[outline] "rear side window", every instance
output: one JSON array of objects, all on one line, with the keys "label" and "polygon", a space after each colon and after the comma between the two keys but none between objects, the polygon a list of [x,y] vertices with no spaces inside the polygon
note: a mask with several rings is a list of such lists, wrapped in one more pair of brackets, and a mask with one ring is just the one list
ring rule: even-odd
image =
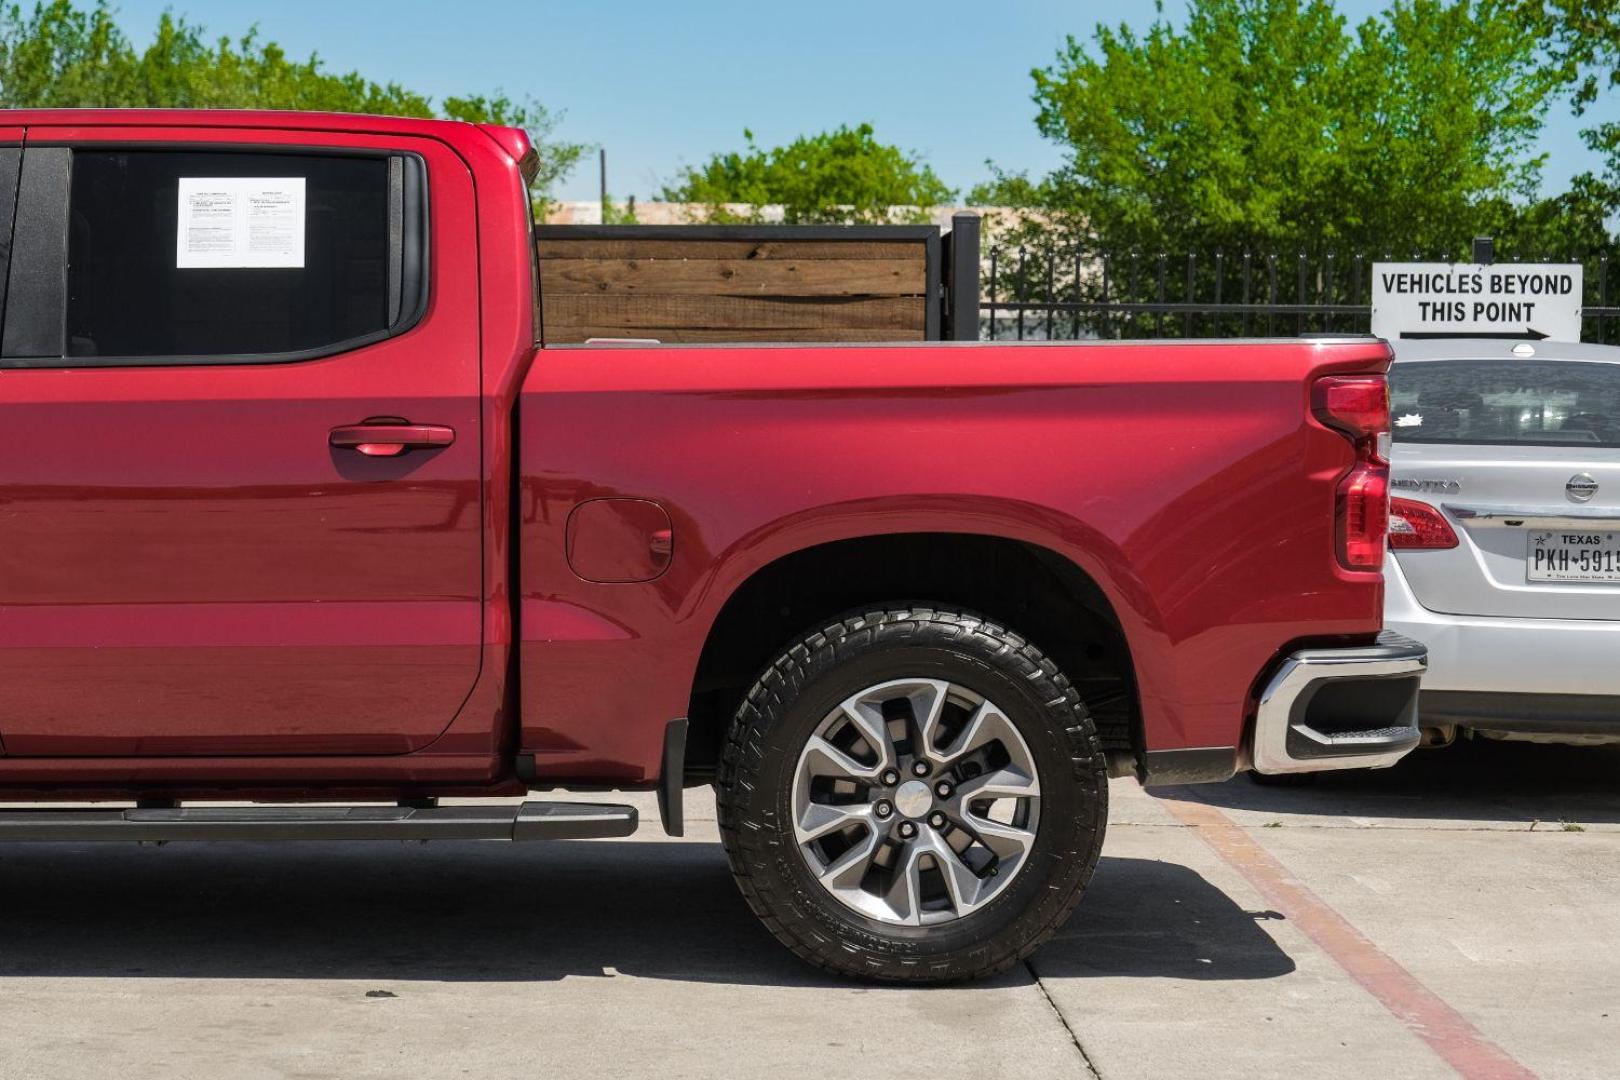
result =
[{"label": "rear side window", "polygon": [[77,149],[73,152],[67,227],[68,270],[63,354],[72,359],[155,358],[186,360],[294,359],[356,345],[396,332],[415,317],[425,294],[420,161],[400,156]]},{"label": "rear side window", "polygon": [[1620,447],[1620,364],[1549,360],[1454,360],[1396,363],[1391,374],[1393,437],[1396,442],[1423,443],[1565,445]]}]

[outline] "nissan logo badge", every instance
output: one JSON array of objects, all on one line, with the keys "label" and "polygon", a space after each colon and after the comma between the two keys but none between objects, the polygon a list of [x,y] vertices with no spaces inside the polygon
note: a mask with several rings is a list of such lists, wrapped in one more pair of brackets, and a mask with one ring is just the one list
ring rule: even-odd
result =
[{"label": "nissan logo badge", "polygon": [[1580,502],[1590,501],[1598,491],[1598,483],[1590,474],[1582,473],[1570,478],[1566,484],[1566,492],[1571,499]]}]

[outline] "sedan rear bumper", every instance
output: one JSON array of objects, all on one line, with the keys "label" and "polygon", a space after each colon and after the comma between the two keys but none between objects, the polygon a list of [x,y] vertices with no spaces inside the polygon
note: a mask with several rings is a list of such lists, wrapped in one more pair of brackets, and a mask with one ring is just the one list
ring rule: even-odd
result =
[{"label": "sedan rear bumper", "polygon": [[1523,699],[1534,696],[1620,697],[1620,620],[1599,620],[1462,616],[1431,611],[1420,606],[1395,559],[1386,559],[1386,627],[1423,642],[1429,649],[1428,670],[1423,681],[1425,696],[1434,691],[1513,695]]},{"label": "sedan rear bumper", "polygon": [[1421,693],[1421,711],[1426,726],[1455,725],[1477,730],[1527,736],[1568,736],[1620,738],[1620,695],[1544,694],[1426,690]]},{"label": "sedan rear bumper", "polygon": [[1421,643],[1386,630],[1371,646],[1303,649],[1288,656],[1262,690],[1256,717],[1252,758],[1255,771],[1265,774],[1301,773],[1347,768],[1379,768],[1393,765],[1420,742],[1417,714],[1419,687],[1426,664],[1426,649]]}]

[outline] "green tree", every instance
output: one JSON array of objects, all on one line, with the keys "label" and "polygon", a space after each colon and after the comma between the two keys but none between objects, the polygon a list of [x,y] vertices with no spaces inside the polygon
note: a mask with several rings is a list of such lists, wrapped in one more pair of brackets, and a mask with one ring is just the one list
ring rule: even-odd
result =
[{"label": "green tree", "polygon": [[1564,192],[1526,203],[1501,200],[1485,210],[1479,234],[1494,237],[1499,258],[1510,259],[1561,261],[1567,258],[1578,260],[1612,246],[1614,238],[1610,225],[1615,208],[1615,188],[1589,171],[1573,177]]},{"label": "green tree", "polygon": [[43,108],[110,107],[284,109],[433,117],[508,124],[525,128],[539,149],[542,166],[535,188],[538,197],[547,198],[552,187],[577,161],[585,147],[552,138],[559,117],[535,102],[515,103],[504,95],[447,98],[437,111],[429,98],[395,83],[376,83],[355,72],[329,72],[317,54],[303,60],[291,59],[278,44],[262,39],[256,27],[238,39],[205,37],[205,29],[164,13],[148,48],[138,51],[118,25],[106,0],[84,9],[70,0],[53,0],[26,11],[19,5],[0,6],[0,106]]},{"label": "green tree", "polygon": [[1042,180],[1006,173],[970,197],[1043,208],[1051,218],[1111,245],[1151,250],[1342,248],[1456,250],[1506,207],[1522,204],[1534,194],[1542,159],[1530,153],[1561,75],[1543,61],[1540,35],[1503,0],[1394,0],[1386,12],[1351,29],[1330,0],[1191,0],[1184,26],[1177,28],[1160,14],[1144,33],[1098,25],[1089,43],[1070,38],[1051,66],[1033,71],[1038,129],[1068,150],[1065,165]]},{"label": "green tree", "polygon": [[[1577,115],[1582,115],[1606,93],[1620,92],[1620,3],[1615,0],[1521,0],[1518,11],[1527,28],[1546,37],[1550,57],[1562,68],[1572,87],[1571,100]],[[1586,132],[1589,144],[1610,156],[1610,168],[1620,168],[1620,123],[1608,122]]]},{"label": "green tree", "polygon": [[[1576,116],[1584,116],[1589,108],[1607,95],[1620,94],[1620,0],[1522,0],[1518,12],[1527,27],[1544,38],[1550,58],[1568,81],[1571,105]],[[1571,190],[1582,192],[1588,200],[1596,198],[1609,216],[1620,212],[1620,122],[1608,121],[1583,130],[1582,135],[1588,146],[1605,158],[1604,176],[1587,173],[1577,177]]]},{"label": "green tree", "polygon": [[[745,130],[746,150],[714,155],[700,166],[688,168],[661,192],[664,200],[702,205],[709,221],[759,221],[767,205],[781,205],[787,223],[882,223],[897,219],[926,220],[928,209],[949,200],[954,194],[917,155],[876,140],[871,124],[862,124],[798,138],[786,146],[761,150],[750,131]],[[732,208],[739,204],[747,208],[742,214]]]}]

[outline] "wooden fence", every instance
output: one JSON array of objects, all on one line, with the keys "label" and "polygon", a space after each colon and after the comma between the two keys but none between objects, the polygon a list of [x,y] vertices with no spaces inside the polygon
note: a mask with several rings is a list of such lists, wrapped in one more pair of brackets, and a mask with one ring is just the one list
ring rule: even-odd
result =
[{"label": "wooden fence", "polygon": [[[541,280],[543,334],[546,344],[582,342],[592,338],[650,338],[665,342],[901,341],[949,337],[946,269],[941,254],[964,245],[944,243],[936,226],[551,226],[536,228]],[[973,218],[973,260],[977,259],[977,218]],[[973,298],[973,332],[977,330],[977,296]]]}]

